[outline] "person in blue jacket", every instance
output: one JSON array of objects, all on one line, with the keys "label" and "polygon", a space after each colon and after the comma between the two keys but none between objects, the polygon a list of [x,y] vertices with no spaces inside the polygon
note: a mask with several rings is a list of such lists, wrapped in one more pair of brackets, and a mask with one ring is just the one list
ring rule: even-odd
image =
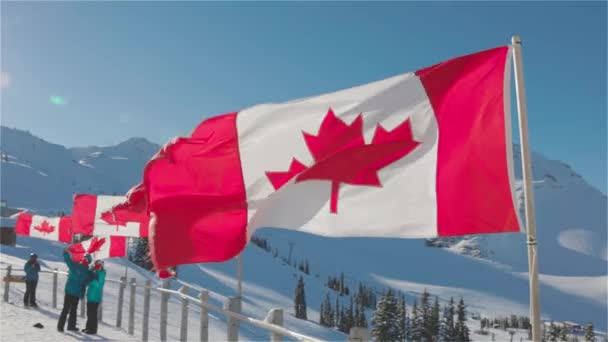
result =
[{"label": "person in blue jacket", "polygon": [[87,334],[97,334],[98,320],[98,309],[103,297],[103,289],[105,282],[106,272],[103,266],[103,260],[96,260],[92,268],[92,273],[91,280],[88,285],[87,292],[87,315],[86,328],[81,331]]},{"label": "person in blue jacket", "polygon": [[24,264],[25,278],[26,290],[24,296],[24,306],[26,307],[30,306],[34,308],[38,307],[36,303],[36,289],[38,281],[38,274],[40,271],[40,266],[37,260],[37,255],[34,253],[30,253],[30,259]]},{"label": "person in blue jacket", "polygon": [[74,262],[71,257],[68,249],[66,248],[63,253],[64,259],[69,269],[69,272],[65,287],[64,303],[62,311],[60,315],[57,328],[59,332],[63,332],[66,320],[68,317],[68,323],[67,330],[72,331],[78,331],[76,324],[78,303],[79,299],[84,297],[86,287],[92,276],[92,271],[90,271],[88,266],[92,260],[92,257],[88,254],[85,255],[79,263]]}]

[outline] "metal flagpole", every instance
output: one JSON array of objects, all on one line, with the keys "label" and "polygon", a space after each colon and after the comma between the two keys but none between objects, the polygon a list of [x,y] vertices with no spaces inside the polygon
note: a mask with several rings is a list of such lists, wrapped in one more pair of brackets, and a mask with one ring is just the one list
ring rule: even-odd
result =
[{"label": "metal flagpole", "polygon": [[517,107],[518,111],[519,131],[521,143],[522,169],[524,183],[523,187],[525,199],[525,212],[527,231],[528,259],[529,270],[530,312],[532,328],[532,341],[541,341],[539,286],[538,281],[538,261],[533,188],[531,162],[528,134],[527,116],[527,112],[523,71],[523,65],[521,49],[521,38],[515,34],[511,39],[513,51]]},{"label": "metal flagpole", "polygon": [[126,237],[125,249],[125,270],[124,274],[125,282],[127,281],[128,274],[128,270],[129,254],[128,256],[129,249],[130,237]]},{"label": "metal flagpole", "polygon": [[238,277],[237,286],[237,290],[238,298],[240,299],[242,296],[242,253],[238,255],[237,260],[237,279]]}]

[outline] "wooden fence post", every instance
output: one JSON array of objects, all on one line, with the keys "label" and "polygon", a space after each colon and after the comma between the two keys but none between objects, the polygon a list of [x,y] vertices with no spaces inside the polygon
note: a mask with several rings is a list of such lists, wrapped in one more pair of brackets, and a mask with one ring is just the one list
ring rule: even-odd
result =
[{"label": "wooden fence post", "polygon": [[[265,320],[269,323],[280,326],[283,326],[283,309],[278,308],[274,308],[269,311]],[[271,332],[270,341],[274,342],[278,342],[282,341],[283,336],[277,333],[273,332]]]},{"label": "wooden fence post", "polygon": [[134,334],[134,328],[135,304],[136,284],[136,280],[135,278],[131,278],[130,287],[130,295],[129,310],[128,331],[129,334],[132,335]]},{"label": "wooden fence post", "polygon": [[152,281],[148,280],[145,282],[144,295],[144,306],[143,313],[142,336],[142,341],[147,342],[148,340],[149,318],[150,304],[151,282]]},{"label": "wooden fence post", "polygon": [[[161,309],[160,316],[161,314],[160,321],[160,340],[164,342],[167,340],[167,322],[169,294],[161,291]],[[169,279],[163,280],[162,288],[169,289]]]},{"label": "wooden fence post", "polygon": [[126,285],[126,280],[125,276],[120,278],[119,291],[118,299],[117,312],[116,327],[120,328],[122,324],[122,316],[123,306],[124,296],[124,292]]},{"label": "wooden fence post", "polygon": [[4,302],[8,302],[9,301],[10,281],[12,267],[13,266],[9,265],[7,266],[7,270],[4,287]]},{"label": "wooden fence post", "polygon": [[199,299],[201,300],[200,311],[200,334],[199,338],[201,342],[208,342],[208,319],[209,321],[208,310],[204,304],[208,303],[209,295],[209,291],[205,290],[200,291]]},{"label": "wooden fence post", "polygon": [[[180,337],[180,341],[182,342],[186,342],[187,340],[188,322],[188,306],[189,302],[187,298],[182,296],[181,301],[181,314]],[[182,286],[179,291],[179,292],[183,294],[187,294],[188,290],[188,286]]]},{"label": "wooden fence post", "polygon": [[367,328],[359,327],[351,327],[348,339],[349,342],[358,342],[369,341],[370,335],[369,337],[369,332]]},{"label": "wooden fence post", "polygon": [[[228,318],[227,331],[227,340],[230,342],[237,342],[239,333],[240,321],[234,318],[229,316]],[[241,309],[241,297],[230,297],[225,305],[224,309],[228,310],[233,312],[240,313]]]},{"label": "wooden fence post", "polygon": [[52,307],[56,309],[57,307],[57,300],[58,280],[58,269],[56,268],[54,268],[53,273],[53,287],[52,292],[53,290],[52,297]]}]

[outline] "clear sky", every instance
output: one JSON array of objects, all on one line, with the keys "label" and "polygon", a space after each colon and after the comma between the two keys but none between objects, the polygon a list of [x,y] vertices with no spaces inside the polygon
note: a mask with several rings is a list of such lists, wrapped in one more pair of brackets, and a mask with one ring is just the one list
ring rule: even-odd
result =
[{"label": "clear sky", "polygon": [[421,68],[452,57],[506,44],[514,32],[523,36],[531,146],[551,159],[559,159],[570,164],[589,181],[606,193],[607,133],[606,2],[381,2],[258,2],[225,3],[211,2],[54,2],[22,3],[1,1],[1,125],[26,129],[47,140],[69,146],[114,144],[134,136],[142,136],[161,144],[174,136],[187,134],[205,117],[237,110],[258,103],[284,101],[350,87]]}]

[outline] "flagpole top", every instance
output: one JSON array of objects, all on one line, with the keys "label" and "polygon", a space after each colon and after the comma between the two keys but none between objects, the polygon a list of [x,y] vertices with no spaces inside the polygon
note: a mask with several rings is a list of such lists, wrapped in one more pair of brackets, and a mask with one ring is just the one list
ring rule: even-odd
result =
[{"label": "flagpole top", "polygon": [[511,38],[512,45],[513,44],[520,44],[522,43],[521,39],[519,35],[513,35]]}]

